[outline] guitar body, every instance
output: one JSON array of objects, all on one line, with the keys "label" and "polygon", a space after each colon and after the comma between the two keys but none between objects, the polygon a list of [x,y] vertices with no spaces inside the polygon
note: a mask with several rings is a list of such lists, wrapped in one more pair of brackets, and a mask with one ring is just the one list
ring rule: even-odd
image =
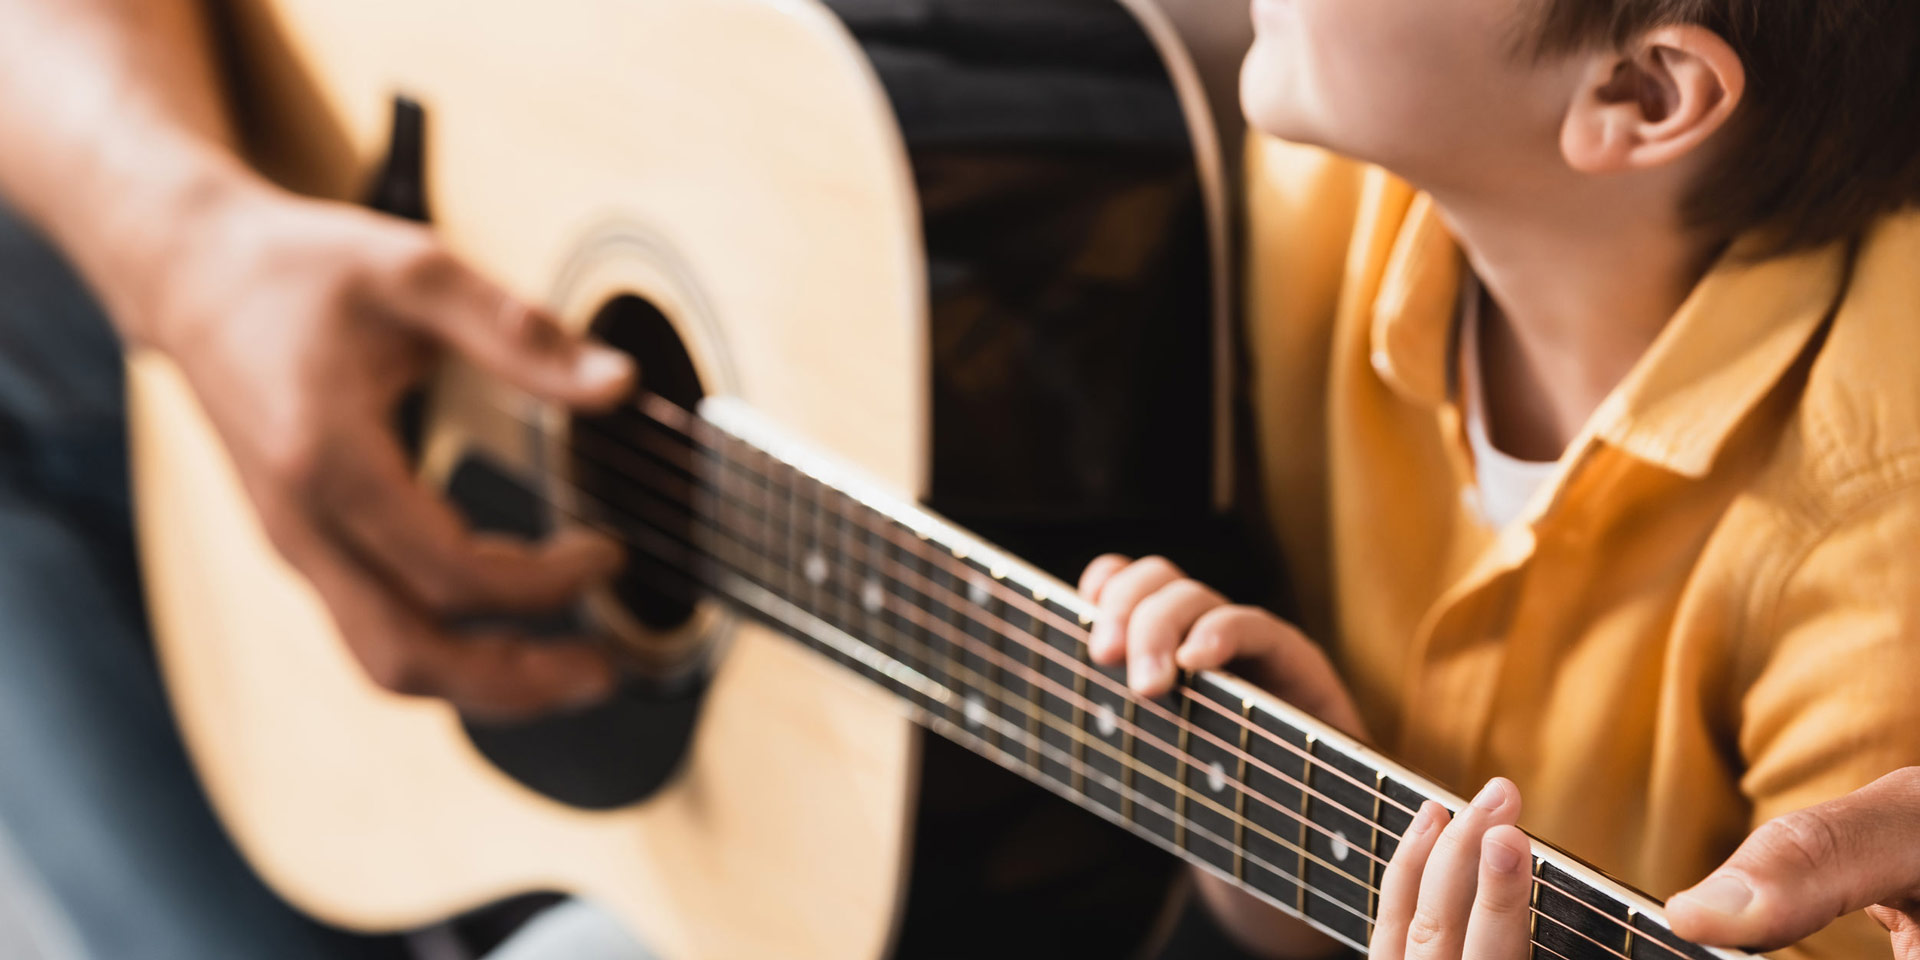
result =
[{"label": "guitar body", "polygon": [[[424,173],[436,225],[455,252],[523,297],[547,303],[572,327],[625,323],[629,313],[665,319],[680,352],[642,364],[683,365],[700,393],[738,397],[799,439],[851,463],[904,499],[935,494],[938,330],[929,298],[926,175],[889,92],[840,11],[812,0],[556,0],[538,4],[465,0],[241,0],[230,5],[239,94],[261,167],[303,193],[354,199],[387,150],[392,97],[401,91],[425,105],[431,130]],[[689,714],[681,717],[637,694],[611,715],[520,736],[471,730],[445,705],[389,696],[362,677],[313,592],[271,549],[202,410],[172,363],[147,353],[130,362],[139,523],[152,618],[180,724],[216,808],[247,857],[278,892],[317,918],[368,931],[413,929],[521,893],[548,891],[586,896],[614,912],[663,957],[881,957],[898,940],[912,860],[923,735],[897,700],[765,627],[703,615],[694,622],[723,641]],[[541,454],[489,411],[488,387],[454,371],[437,390],[426,427],[426,473],[445,480],[474,448],[526,467]],[[633,788],[517,770],[511,757],[573,750],[538,740],[602,721],[572,762],[621,767],[625,742],[679,724],[684,735],[660,750],[671,773]],[[1172,86],[1200,98],[1151,9],[1131,10],[1142,36],[1159,36]],[[1217,275],[1203,264],[1198,326],[1224,303]],[[984,481],[961,478],[953,499],[973,503]],[[1217,214],[1197,235],[1223,238]]]}]

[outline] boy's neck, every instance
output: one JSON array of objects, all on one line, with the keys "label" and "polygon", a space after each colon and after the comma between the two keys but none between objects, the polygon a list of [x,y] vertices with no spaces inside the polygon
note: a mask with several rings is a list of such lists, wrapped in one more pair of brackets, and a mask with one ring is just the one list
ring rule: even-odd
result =
[{"label": "boy's neck", "polygon": [[1488,430],[1496,446],[1513,456],[1536,461],[1557,460],[1599,406],[1642,357],[1703,276],[1721,246],[1682,228],[1668,206],[1617,197],[1571,197],[1563,194],[1552,204],[1476,201],[1435,197],[1486,292],[1479,338]]}]

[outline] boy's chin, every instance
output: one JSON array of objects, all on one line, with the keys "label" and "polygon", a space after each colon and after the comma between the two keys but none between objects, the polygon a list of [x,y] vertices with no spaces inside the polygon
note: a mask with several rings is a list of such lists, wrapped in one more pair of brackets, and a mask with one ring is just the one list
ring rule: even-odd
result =
[{"label": "boy's chin", "polygon": [[1319,138],[1304,109],[1297,79],[1282,59],[1256,46],[1243,66],[1241,77],[1241,98],[1243,111],[1252,128],[1270,136],[1296,143],[1318,144]]}]

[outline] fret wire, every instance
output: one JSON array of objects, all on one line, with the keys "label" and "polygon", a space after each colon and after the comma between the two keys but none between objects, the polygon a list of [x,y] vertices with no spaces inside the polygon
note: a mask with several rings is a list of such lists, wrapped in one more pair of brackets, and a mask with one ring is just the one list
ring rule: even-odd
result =
[{"label": "fret wire", "polygon": [[[956,643],[953,637],[949,636],[942,641],[945,651],[946,671],[950,678],[957,677],[962,667],[962,660],[959,652],[960,648]],[[956,703],[953,708],[958,712],[954,720],[957,725],[966,726],[965,709],[963,703]],[[926,625],[930,631],[947,624],[944,619],[936,617],[933,621]],[[958,581],[957,575],[951,568],[945,572],[957,585]],[[957,594],[949,588],[944,588],[949,596],[957,598]],[[950,613],[958,612],[956,608],[950,605],[947,608]]]},{"label": "fret wire", "polygon": [[[1041,724],[1039,716],[1043,712],[1041,686],[1036,683],[1028,683],[1027,688],[1032,712],[1029,725],[1029,733],[1032,738],[1030,750],[1030,762],[1037,767],[1040,759],[1037,743],[1041,742]],[[1034,676],[1044,676],[1045,667],[1044,663],[1045,659],[1036,647],[1045,644],[1045,638],[1036,634],[1037,646],[1029,651],[1028,667]]]},{"label": "fret wire", "polygon": [[1372,862],[1368,864],[1369,886],[1373,888],[1368,893],[1369,904],[1367,913],[1375,920],[1368,923],[1368,933],[1371,938],[1379,910],[1379,888],[1383,880],[1382,859],[1380,851],[1380,842],[1384,827],[1381,822],[1382,808],[1381,800],[1384,795],[1384,771],[1376,771],[1376,793],[1373,799],[1369,851],[1372,855]]},{"label": "fret wire", "polygon": [[[1622,957],[1622,955],[1582,932],[1563,921],[1544,913],[1536,908],[1531,909],[1532,917],[1530,921],[1532,925],[1531,929],[1537,929],[1537,923],[1539,918],[1544,916],[1549,920],[1566,929],[1570,932],[1584,939],[1598,947],[1604,952],[1608,953],[1616,957]],[[1270,864],[1268,864],[1256,857],[1247,857],[1275,874],[1284,879],[1291,879],[1295,881],[1297,896],[1297,901],[1300,905],[1298,909],[1301,916],[1306,916],[1305,903],[1305,897],[1308,887],[1302,876],[1298,876],[1290,875],[1284,871],[1278,869]],[[1540,886],[1543,885],[1556,890],[1566,896],[1576,904],[1586,906],[1601,916],[1618,923],[1618,920],[1598,911],[1590,905],[1569,893],[1562,891],[1557,887],[1548,882],[1543,878],[1537,878],[1537,882],[1532,894],[1537,904],[1537,902]],[[1341,901],[1322,890],[1314,889],[1315,894],[1339,907],[1365,919],[1363,914]],[[1302,847],[1296,849],[1306,858],[1310,858],[1314,863],[1318,864],[1327,869],[1337,872],[1337,868],[1335,868],[1321,860],[1315,855],[1310,854]],[[1140,799],[1144,801],[1144,805],[1152,808],[1162,813],[1166,812],[1164,808],[1159,806],[1158,802],[1153,801],[1149,798],[1141,797]],[[631,546],[638,546],[638,544],[625,538],[616,530],[608,530],[607,532],[611,535],[626,542]],[[698,580],[683,572],[673,571],[697,587],[702,585]],[[1255,829],[1259,830],[1270,838],[1284,846],[1288,845],[1285,841],[1268,833],[1257,825],[1252,825]],[[1135,795],[1131,788],[1120,791],[1123,800],[1132,801]],[[1556,956],[1563,956],[1551,948],[1537,942],[1535,942],[1530,945],[1539,949],[1544,949]],[[1659,941],[1653,941],[1677,956],[1683,956],[1673,948]],[[1209,837],[1217,842],[1225,843],[1222,838],[1215,837],[1208,831],[1203,830],[1200,832],[1207,833]],[[582,490],[576,490],[575,492],[590,499],[598,500],[591,495]],[[721,590],[719,591],[725,594],[725,590],[714,584],[704,585],[709,589]],[[1149,773],[1164,779],[1164,776],[1155,771],[1150,768],[1144,768]],[[665,558],[657,552],[647,554],[649,555],[664,560]],[[1301,819],[1301,827],[1303,835],[1307,820]],[[1004,697],[1008,696],[1001,690],[997,695]],[[1196,798],[1202,800],[1203,803],[1211,803],[1204,798]],[[667,570],[673,570],[673,567],[670,566],[661,568]],[[652,522],[642,519],[642,522],[652,525]],[[1304,873],[1305,866],[1304,861],[1300,867]],[[1110,780],[1112,779],[1103,774],[1101,778]],[[1100,745],[1105,749],[1111,749],[1103,743]],[[833,629],[831,624],[826,624],[823,619],[822,623]],[[577,518],[586,521],[586,517],[582,516]],[[1310,737],[1309,744],[1310,749],[1313,742]],[[741,602],[747,602],[751,607],[752,605],[749,601],[741,600]],[[1306,801],[1303,794],[1303,807]],[[687,566],[696,566],[693,564],[684,564]],[[1542,861],[1540,866],[1544,867],[1544,861]],[[1085,773],[1083,769],[1081,773],[1083,777]],[[1243,800],[1245,795],[1243,792],[1242,798]],[[999,722],[995,717],[995,722]],[[1045,749],[1044,744],[1041,749]],[[636,516],[635,519],[641,519]],[[624,510],[620,512],[628,512]],[[629,516],[633,516],[629,512]],[[1324,828],[1320,828],[1324,832]]]},{"label": "fret wire", "polygon": [[[1133,775],[1138,763],[1136,752],[1138,741],[1135,732],[1135,701],[1129,698],[1123,702],[1121,727],[1123,738],[1123,754],[1120,758],[1123,770],[1123,782],[1131,793],[1134,784]],[[1131,796],[1123,798],[1123,818],[1135,823],[1132,811]]]},{"label": "fret wire", "polygon": [[[1235,878],[1244,881],[1245,855],[1245,814],[1247,791],[1238,789],[1235,798],[1235,816],[1236,846],[1234,868]],[[1240,783],[1249,783],[1247,764],[1250,733],[1253,705],[1251,701],[1243,701],[1242,710],[1244,722],[1240,729],[1240,744],[1242,755],[1237,762],[1237,776]]]},{"label": "fret wire", "polygon": [[[1181,724],[1178,729],[1178,752],[1176,756],[1176,779],[1189,788],[1193,785],[1187,782],[1195,770],[1194,765],[1181,758],[1189,757],[1190,701],[1183,701],[1181,711]],[[1187,792],[1183,790],[1176,794],[1175,846],[1185,849],[1184,845],[1187,814],[1186,804]]]},{"label": "fret wire", "polygon": [[1533,871],[1534,883],[1530,891],[1530,914],[1529,918],[1530,956],[1537,956],[1537,950],[1542,946],[1538,941],[1538,920],[1543,915],[1539,907],[1540,894],[1544,880],[1541,875],[1545,866],[1545,861],[1536,859]]},{"label": "fret wire", "polygon": [[[1554,890],[1567,897],[1573,903],[1595,914],[1616,925],[1631,929],[1618,918],[1610,915],[1601,910],[1596,906],[1588,902],[1582,898],[1574,895],[1567,891],[1563,890],[1550,882],[1542,878],[1538,880],[1538,884]],[[724,438],[742,442],[723,431],[719,431],[711,425],[688,414],[684,411],[677,411],[683,416],[692,419],[696,424],[704,428],[717,433]],[[1290,749],[1297,753],[1298,749],[1289,744],[1267,731],[1261,730],[1261,734],[1268,739],[1283,747]],[[1654,942],[1669,953],[1677,957],[1681,957],[1685,956],[1676,949],[1661,941],[1655,940]],[[1619,954],[1611,949],[1574,929],[1573,932],[1579,935],[1605,950],[1618,956]],[[1338,769],[1334,767],[1329,767],[1334,773],[1358,785],[1358,781]],[[1384,797],[1385,802],[1390,803],[1404,811],[1408,809],[1404,805],[1390,797]],[[1307,757],[1306,772],[1310,779],[1315,758]],[[1086,675],[1082,673],[1077,675],[1076,681],[1076,685],[1080,687],[1084,687],[1086,680]],[[735,463],[730,465],[733,469],[745,472],[747,468],[739,464]],[[671,425],[657,419],[654,422],[658,425],[665,427],[669,429],[674,429]],[[1210,706],[1214,706],[1210,699],[1195,697],[1201,702]],[[1242,738],[1244,739],[1251,729],[1250,727],[1242,727]],[[769,462],[784,465],[783,462],[768,455]],[[1549,917],[1549,919],[1554,921],[1561,926],[1566,926],[1565,921],[1560,921],[1556,918]],[[508,415],[518,418],[520,415],[509,410],[504,410]],[[1047,617],[1057,622],[1063,622],[1048,612]],[[656,496],[660,496],[657,491],[646,491]],[[1209,739],[1215,739],[1205,733],[1205,731],[1200,731],[1203,736],[1208,736]],[[620,538],[618,531],[610,531],[618,538]],[[788,467],[790,471],[798,475],[798,471]],[[1535,889],[1536,899],[1539,887],[1537,885]],[[680,505],[682,509],[687,509],[685,504]],[[1243,766],[1247,758],[1242,757]],[[693,443],[703,443],[697,440]],[[1189,690],[1188,696],[1193,696]],[[1161,709],[1162,714],[1165,715],[1165,711]],[[1306,800],[1303,796],[1303,806]],[[1100,677],[1105,680],[1104,674]],[[1157,703],[1151,706],[1158,707]],[[691,435],[687,439],[692,440]],[[584,491],[578,491],[584,495]],[[746,445],[751,448],[751,444]],[[597,499],[588,495],[592,499]],[[1549,947],[1549,952],[1553,952]],[[1536,910],[1536,916],[1538,915]]]},{"label": "fret wire", "polygon": [[[786,595],[798,599],[803,605],[807,596],[804,574],[805,560],[801,531],[802,515],[799,509],[799,485],[790,481],[783,484],[783,504],[785,524],[785,543],[788,560],[786,578],[789,589]],[[783,469],[792,470],[783,464]]]},{"label": "fret wire", "polygon": [[865,578],[853,557],[852,546],[851,520],[845,516],[841,503],[844,498],[836,491],[828,489],[822,500],[825,505],[827,535],[826,540],[839,543],[839,563],[829,568],[842,570],[848,588],[839,600],[846,632],[886,653],[885,647],[877,632],[860,628]]},{"label": "fret wire", "polygon": [[[1299,843],[1295,849],[1299,852],[1300,858],[1298,872],[1301,882],[1296,885],[1300,912],[1304,915],[1306,911],[1304,893],[1307,870],[1307,845],[1306,826],[1310,821],[1310,796],[1302,790],[1300,816],[1298,821]],[[1317,739],[1312,733],[1307,733],[1305,738],[1307,757],[1311,760]],[[1311,786],[1313,775],[1313,766],[1310,761],[1304,768],[1303,774],[1307,787]]]},{"label": "fret wire", "polygon": [[[1085,707],[1087,691],[1087,675],[1082,672],[1075,672],[1074,677],[1075,686],[1073,702],[1074,717],[1073,730],[1084,730],[1088,715]],[[1081,770],[1085,762],[1085,742],[1078,737],[1074,737],[1073,756],[1075,764],[1076,789],[1084,789],[1084,774]]]},{"label": "fret wire", "polygon": [[814,614],[833,626],[839,625],[833,610],[841,604],[828,585],[832,580],[835,571],[827,545],[830,536],[826,530],[821,486],[802,480],[799,485],[807,489],[807,512],[805,518],[810,550],[804,561],[808,566],[803,572],[814,591],[815,603]]},{"label": "fret wire", "polygon": [[[987,599],[991,600],[993,593],[990,580],[987,575],[975,570],[963,563],[961,568],[969,574],[963,580],[968,592],[968,604],[966,610],[954,610],[955,616],[967,619],[970,623],[961,629],[961,633],[991,649],[992,641],[984,637],[976,637],[973,632],[975,626],[979,625],[976,619],[966,615],[966,611],[986,605],[972,598],[977,589],[987,594]],[[994,660],[982,656],[983,670],[981,676],[997,690],[1004,690],[1004,673]],[[997,743],[1001,737],[996,727],[988,727],[989,737]],[[981,656],[974,643],[968,643],[969,652]],[[982,590],[978,585],[984,582],[990,584]],[[983,705],[982,710],[994,709]]]}]

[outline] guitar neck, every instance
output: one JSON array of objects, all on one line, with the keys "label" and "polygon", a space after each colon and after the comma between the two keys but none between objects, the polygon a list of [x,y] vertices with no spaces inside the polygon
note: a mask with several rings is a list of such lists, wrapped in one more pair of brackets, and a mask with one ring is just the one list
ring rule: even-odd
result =
[{"label": "guitar neck", "polygon": [[[738,402],[709,399],[698,418],[651,398],[646,403],[662,428],[680,434],[687,455],[679,464],[693,518],[678,535],[691,549],[691,572],[706,589],[899,697],[925,725],[1363,951],[1371,936],[1382,873],[1420,805],[1434,799],[1457,813],[1465,802],[1305,714],[1234,678],[1211,673],[1190,676],[1168,697],[1147,700],[1128,691],[1122,670],[1090,663],[1085,638],[1094,610],[1058,581],[1010,557],[797,442]],[[1671,933],[1656,902],[1537,841],[1534,850],[1533,940],[1536,956],[1580,960],[1700,960],[1741,956],[1688,944]]]}]

